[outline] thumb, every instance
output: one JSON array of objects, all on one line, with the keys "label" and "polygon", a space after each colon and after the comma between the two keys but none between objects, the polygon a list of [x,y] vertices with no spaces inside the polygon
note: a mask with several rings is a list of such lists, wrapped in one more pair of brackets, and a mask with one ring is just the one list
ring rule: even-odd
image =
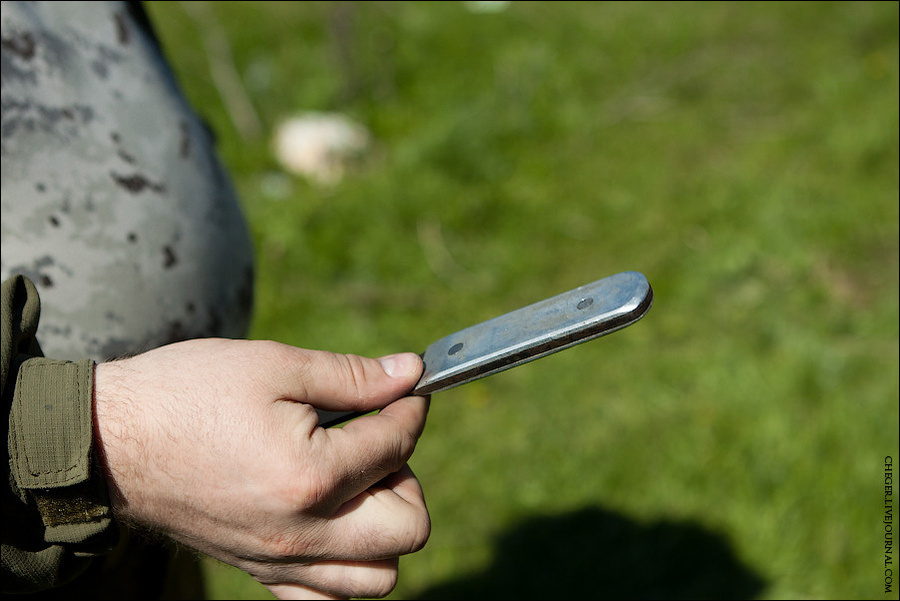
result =
[{"label": "thumb", "polygon": [[281,372],[287,376],[285,383],[285,398],[305,403],[330,411],[366,411],[380,408],[404,396],[413,389],[423,370],[422,358],[413,353],[401,353],[374,359],[353,355],[292,348],[296,351],[287,359],[293,364]]}]

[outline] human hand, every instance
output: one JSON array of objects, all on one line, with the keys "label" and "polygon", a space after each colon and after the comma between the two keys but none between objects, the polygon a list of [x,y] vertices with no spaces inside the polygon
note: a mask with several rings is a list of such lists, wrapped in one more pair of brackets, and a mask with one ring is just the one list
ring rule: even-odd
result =
[{"label": "human hand", "polygon": [[[97,365],[95,375],[95,435],[97,454],[108,473],[114,512],[121,519],[160,531],[176,540],[248,572],[280,598],[345,597],[379,597],[388,594],[396,584],[399,556],[422,549],[430,533],[430,522],[420,485],[406,464],[424,427],[429,399],[405,396],[421,376],[422,362],[416,354],[403,353],[378,360],[296,348],[274,342],[204,339],[173,344],[127,359]],[[384,407],[378,414],[363,416],[341,428],[320,429],[314,407],[334,411],[369,411]]]}]

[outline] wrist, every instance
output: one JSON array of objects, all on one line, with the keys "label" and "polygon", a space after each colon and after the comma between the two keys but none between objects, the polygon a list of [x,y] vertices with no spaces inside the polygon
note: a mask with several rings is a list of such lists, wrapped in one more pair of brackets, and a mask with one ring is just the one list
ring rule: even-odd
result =
[{"label": "wrist", "polygon": [[131,389],[129,384],[127,360],[97,364],[94,373],[93,414],[94,456],[100,470],[108,484],[110,501],[113,512],[118,518],[134,519],[134,506],[127,501],[123,487],[130,488],[124,483],[140,477],[139,470],[134,469],[129,446],[137,445],[139,440],[133,418]]}]

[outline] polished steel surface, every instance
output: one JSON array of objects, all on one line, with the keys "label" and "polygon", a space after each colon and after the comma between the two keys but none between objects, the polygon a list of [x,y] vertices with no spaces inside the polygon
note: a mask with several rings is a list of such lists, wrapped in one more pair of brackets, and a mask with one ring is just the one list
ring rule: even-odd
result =
[{"label": "polished steel surface", "polygon": [[[605,278],[475,325],[445,337],[431,344],[422,355],[425,365],[424,373],[411,394],[424,395],[436,393],[534,360],[626,327],[642,318],[653,303],[653,291],[646,277],[641,273],[628,271]],[[353,412],[319,412],[321,426],[326,427],[341,423],[359,415]]]}]

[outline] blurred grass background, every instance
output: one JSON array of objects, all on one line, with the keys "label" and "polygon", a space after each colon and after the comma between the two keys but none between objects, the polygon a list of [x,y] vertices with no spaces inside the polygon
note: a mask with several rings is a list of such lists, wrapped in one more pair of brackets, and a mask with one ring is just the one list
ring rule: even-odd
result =
[{"label": "blurred grass background", "polygon": [[[251,337],[372,356],[414,350],[466,326],[623,270],[643,271],[656,289],[655,305],[641,323],[611,336],[434,397],[428,426],[411,463],[424,487],[434,526],[426,549],[403,559],[394,598],[898,598],[884,593],[884,457],[898,457],[898,4],[894,2],[511,3],[495,13],[461,2],[148,3],[148,11],[185,91],[218,136],[221,153],[239,189],[258,252],[257,306]],[[375,151],[339,184],[324,187],[282,172],[271,151],[271,132],[280,119],[308,110],[341,112],[371,128]],[[267,591],[230,567],[206,564],[211,598],[268,598]],[[229,92],[215,70],[241,84]]]}]

